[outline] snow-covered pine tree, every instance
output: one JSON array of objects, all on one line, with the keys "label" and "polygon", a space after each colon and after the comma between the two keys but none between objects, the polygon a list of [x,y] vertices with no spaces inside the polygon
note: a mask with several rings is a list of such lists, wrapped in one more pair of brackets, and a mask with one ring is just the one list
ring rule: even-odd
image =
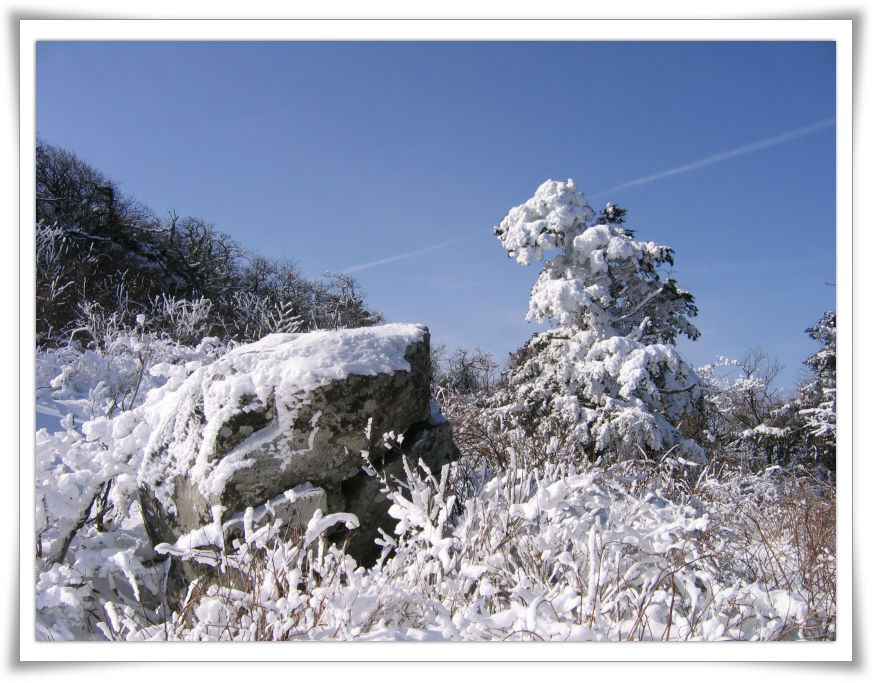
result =
[{"label": "snow-covered pine tree", "polygon": [[799,414],[808,432],[807,442],[809,457],[821,463],[834,472],[836,468],[836,313],[828,310],[822,317],[818,324],[807,329],[806,333],[821,344],[821,350],[804,362],[813,371],[813,378],[800,389]]},{"label": "snow-covered pine tree", "polygon": [[671,448],[674,455],[700,462],[705,461],[705,451],[693,441],[682,438],[676,426],[698,393],[696,375],[672,345],[679,334],[695,339],[701,334],[687,319],[698,314],[692,295],[657,271],[665,264],[673,265],[673,250],[650,242],[634,241],[634,232],[623,226],[625,210],[609,205],[598,218],[574,182],[548,181],[525,203],[512,209],[494,231],[512,257],[523,266],[544,258],[545,252],[560,250],[554,258],[544,261],[543,270],[532,290],[527,320],[557,324],[556,328],[536,335],[513,356],[503,400],[503,412],[517,428],[540,437],[566,439],[579,457],[614,459],[662,454]]}]

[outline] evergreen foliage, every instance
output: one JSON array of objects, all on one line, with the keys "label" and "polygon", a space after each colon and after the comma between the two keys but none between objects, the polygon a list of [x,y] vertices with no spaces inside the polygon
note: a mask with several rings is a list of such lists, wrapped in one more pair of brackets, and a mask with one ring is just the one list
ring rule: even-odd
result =
[{"label": "evergreen foliage", "polygon": [[674,449],[674,454],[699,462],[706,460],[703,449],[680,434],[676,427],[698,394],[696,375],[672,345],[679,334],[695,340],[700,332],[687,320],[698,313],[692,296],[659,271],[674,262],[671,248],[634,240],[634,232],[623,226],[626,210],[609,205],[598,218],[573,181],[544,183],[531,200],[511,210],[494,231],[510,254],[520,265],[529,265],[533,259],[542,260],[547,251],[559,250],[558,256],[544,261],[543,270],[532,290],[527,319],[553,323],[558,327],[537,335],[512,357],[508,375],[508,387],[501,397],[507,417],[524,432],[566,436],[574,445],[577,455],[615,459],[653,455]]},{"label": "evergreen foliage", "polygon": [[819,462],[832,471],[836,470],[836,313],[828,310],[818,323],[805,331],[810,337],[821,344],[821,350],[804,362],[813,372],[812,379],[801,388],[799,402],[799,416],[804,422],[809,459]]}]

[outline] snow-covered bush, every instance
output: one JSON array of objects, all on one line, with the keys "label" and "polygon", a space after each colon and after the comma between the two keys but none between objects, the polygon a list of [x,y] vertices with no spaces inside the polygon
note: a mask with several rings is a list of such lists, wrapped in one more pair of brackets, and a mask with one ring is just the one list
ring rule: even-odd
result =
[{"label": "snow-covered bush", "polygon": [[807,637],[818,639],[835,639],[836,623],[836,491],[834,482],[804,474],[801,468],[786,469],[776,465],[749,475],[738,468],[721,468],[717,475],[706,478],[695,489],[699,503],[711,510],[712,526],[722,529],[721,536],[729,539],[717,559],[729,580],[755,581],[770,587],[776,586],[802,596],[807,615],[803,631]]},{"label": "snow-covered bush", "polygon": [[[360,567],[341,550],[326,545],[322,536],[334,522],[356,523],[349,515],[314,517],[304,534],[285,529],[276,518],[258,519],[246,512],[243,540],[219,553],[161,546],[172,558],[155,562],[140,517],[133,473],[143,441],[142,408],[133,407],[111,421],[97,420],[79,429],[69,420],[65,432],[37,434],[37,499],[41,554],[36,563],[37,637],[45,639],[206,640],[339,639],[532,640],[833,638],[835,614],[831,528],[812,529],[802,517],[797,492],[791,509],[781,492],[789,489],[775,474],[720,483],[705,467],[693,490],[675,471],[686,466],[670,456],[657,463],[624,461],[608,470],[545,462],[541,467],[520,467],[517,462],[529,456],[532,442],[516,440],[506,445],[506,467],[495,468],[485,459],[461,462],[438,475],[408,464],[402,481],[381,481],[399,523],[393,536],[383,535],[383,556],[372,569]],[[185,605],[175,614],[164,599],[169,568],[180,556],[196,556],[218,567],[217,581],[193,585]],[[767,530],[775,506],[792,512],[793,523]],[[826,501],[817,493],[818,509],[812,521],[828,519]],[[175,366],[182,375],[192,366],[183,364]]]},{"label": "snow-covered bush", "polygon": [[706,444],[711,453],[752,471],[757,471],[773,465],[817,469],[819,476],[831,476],[836,466],[835,357],[835,313],[827,312],[818,324],[805,331],[821,344],[821,350],[804,362],[812,369],[812,376],[802,383],[792,395],[775,388],[773,381],[782,367],[758,349],[752,349],[741,362],[722,358],[718,362],[696,369],[705,396],[696,403],[694,412],[684,422],[684,432]]},{"label": "snow-covered bush", "polygon": [[757,471],[772,465],[788,465],[797,456],[797,437],[791,423],[793,411],[789,406],[787,393],[775,387],[774,381],[781,369],[780,365],[759,349],[751,349],[741,361],[720,357],[716,363],[705,365],[696,370],[704,396],[696,403],[694,412],[684,422],[684,431],[707,445],[711,456],[736,464],[747,471]]},{"label": "snow-covered bush", "polygon": [[236,331],[235,335],[241,342],[249,342],[258,340],[270,333],[292,333],[297,331],[302,327],[301,318],[293,313],[293,307],[290,301],[283,304],[278,304],[267,298],[257,296],[249,292],[235,292],[231,298],[230,314],[232,321],[232,326]]},{"label": "snow-covered bush", "polygon": [[361,568],[338,547],[326,547],[320,534],[330,524],[341,521],[353,525],[354,519],[313,518],[305,534],[287,535],[277,520],[255,529],[248,518],[244,539],[230,552],[210,558],[222,566],[221,580],[210,586],[194,587],[182,612],[154,621],[134,602],[103,604],[107,618],[99,628],[107,637],[130,640],[706,640],[751,640],[833,638],[832,613],[809,603],[810,594],[791,556],[781,554],[782,574],[765,571],[776,565],[764,556],[783,538],[738,536],[712,523],[712,516],[695,505],[672,502],[644,485],[652,471],[582,471],[551,465],[539,470],[481,471],[470,495],[458,500],[449,483],[448,467],[439,476],[407,462],[405,482],[382,482],[394,504],[390,513],[399,520],[395,537],[384,535],[382,557],[372,569]]},{"label": "snow-covered bush", "polygon": [[490,392],[497,388],[500,382],[500,364],[494,360],[492,353],[479,348],[471,351],[464,347],[458,347],[449,355],[444,344],[431,347],[431,363],[433,375],[432,384],[435,391],[443,390],[468,395]]},{"label": "snow-covered bush", "polygon": [[820,343],[822,349],[804,362],[811,369],[813,376],[801,389],[798,403],[799,415],[803,421],[807,436],[808,458],[813,461],[819,462],[832,471],[836,469],[836,312],[828,311],[822,317],[818,324],[806,330],[810,337]]},{"label": "snow-covered bush", "polygon": [[36,386],[37,412],[65,416],[70,413],[81,422],[103,416],[110,417],[117,411],[128,410],[142,402],[150,390],[166,383],[170,377],[160,370],[153,373],[152,369],[159,365],[174,377],[214,360],[228,350],[228,345],[215,338],[204,338],[197,345],[189,346],[136,329],[117,332],[107,339],[101,350],[83,348],[77,344],[46,350],[38,350],[36,358]]},{"label": "snow-covered bush", "polygon": [[56,224],[49,224],[39,221],[36,226],[35,242],[36,268],[36,341],[38,346],[51,345],[69,330],[81,297],[80,287],[92,278],[97,269],[98,260],[95,254],[90,251],[76,249],[71,238]]},{"label": "snow-covered bush", "polygon": [[671,248],[633,239],[634,233],[623,226],[624,210],[608,205],[599,220],[572,180],[565,183],[547,181],[526,204],[513,208],[494,231],[510,254],[521,266],[543,258],[548,250],[561,252],[546,262],[532,291],[527,319],[558,324],[557,328],[536,335],[513,356],[503,400],[505,413],[523,432],[552,436],[571,426],[570,438],[579,455],[592,459],[602,456],[610,460],[671,451],[691,461],[704,462],[706,453],[696,443],[683,438],[675,426],[690,409],[698,390],[694,372],[672,346],[678,334],[695,340],[700,332],[686,319],[697,314],[692,295],[680,289],[672,278],[662,278],[657,269],[674,262]]},{"label": "snow-covered bush", "polygon": [[101,350],[83,350],[76,345],[36,353],[37,412],[45,417],[57,416],[62,431],[42,429],[36,433],[37,556],[48,558],[49,564],[63,561],[73,537],[89,520],[101,527],[112,519],[119,524],[126,516],[136,489],[136,453],[142,449],[147,434],[140,409],[152,390],[176,386],[191,372],[213,361],[228,348],[216,339],[205,339],[193,348],[137,330],[128,330],[106,337]]}]

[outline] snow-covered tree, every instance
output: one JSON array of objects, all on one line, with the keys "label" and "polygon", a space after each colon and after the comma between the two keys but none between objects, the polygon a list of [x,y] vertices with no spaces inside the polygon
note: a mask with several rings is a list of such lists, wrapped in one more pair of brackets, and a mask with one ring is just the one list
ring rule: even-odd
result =
[{"label": "snow-covered tree", "polygon": [[783,366],[759,348],[751,348],[741,361],[721,357],[716,363],[696,368],[704,395],[692,417],[684,423],[683,433],[692,435],[709,449],[709,453],[727,462],[755,472],[772,465],[787,465],[803,455],[805,449],[795,430],[796,411],[783,391],[776,386],[775,381]]},{"label": "snow-covered tree", "polygon": [[[512,257],[523,266],[544,259],[543,270],[532,290],[527,321],[550,322],[558,327],[536,335],[512,357],[503,412],[524,432],[570,440],[578,454],[593,458],[603,455],[608,459],[660,454],[673,448],[673,454],[698,461],[705,460],[704,450],[694,442],[681,437],[676,427],[698,391],[696,375],[672,345],[679,334],[695,340],[701,333],[687,320],[698,313],[691,294],[679,288],[673,279],[660,275],[661,267],[674,264],[671,248],[634,239],[634,232],[623,226],[625,210],[609,205],[598,218],[572,179],[564,183],[548,180],[528,202],[513,208],[494,231]],[[559,251],[551,260],[544,260],[547,251]]]},{"label": "snow-covered tree", "polygon": [[806,333],[821,344],[821,350],[804,362],[813,371],[813,378],[800,389],[799,415],[804,421],[804,425],[808,432],[807,441],[810,457],[832,470],[836,469],[836,313],[828,310],[822,317],[818,324],[807,329]]},{"label": "snow-covered tree", "polygon": [[480,393],[488,394],[498,386],[500,365],[495,361],[491,352],[478,348],[471,350],[464,347],[457,347],[451,355],[446,354],[445,345],[432,348],[433,385],[435,389],[446,390],[467,396]]}]

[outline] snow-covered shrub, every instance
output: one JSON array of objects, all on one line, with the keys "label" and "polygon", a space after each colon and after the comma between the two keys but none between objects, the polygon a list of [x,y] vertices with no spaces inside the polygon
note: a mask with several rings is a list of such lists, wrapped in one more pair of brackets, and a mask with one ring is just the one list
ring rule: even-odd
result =
[{"label": "snow-covered shrub", "polygon": [[70,237],[56,224],[39,221],[36,226],[36,341],[38,346],[51,345],[66,332],[75,316],[76,308],[81,296],[80,287],[90,279],[97,270],[98,260],[94,252],[75,249]]},{"label": "snow-covered shrub", "polygon": [[443,390],[467,395],[492,392],[500,383],[500,364],[494,360],[492,353],[479,348],[472,351],[464,347],[458,347],[448,356],[445,346],[441,345],[431,349],[434,391]]},{"label": "snow-covered shrub", "polygon": [[443,414],[452,425],[453,439],[464,457],[459,466],[464,470],[471,468],[476,470],[484,463],[496,470],[504,470],[513,464],[526,470],[540,467],[549,462],[572,462],[576,460],[576,454],[571,436],[572,424],[558,425],[547,435],[537,432],[529,433],[513,427],[514,421],[502,411],[494,409],[492,404],[501,397],[499,393],[478,392],[473,394],[462,393],[445,386],[437,386],[434,399],[438,403]]},{"label": "snow-covered shrub", "polygon": [[306,323],[306,330],[330,329],[334,330],[361,327],[369,327],[387,321],[382,313],[369,309],[364,302],[364,294],[356,278],[344,272],[331,272],[327,271],[322,280],[315,282],[312,288],[313,295]]},{"label": "snow-covered shrub", "polygon": [[37,410],[64,415],[57,430],[39,429],[35,439],[37,622],[37,637],[44,639],[85,639],[94,636],[95,624],[105,623],[105,614],[99,613],[101,600],[120,600],[119,591],[130,585],[126,598],[134,604],[153,602],[160,593],[158,571],[141,564],[152,552],[140,518],[136,473],[149,431],[141,411],[149,391],[181,382],[192,370],[212,362],[226,347],[211,338],[192,348],[140,333],[116,336],[104,351],[82,350],[75,345],[37,353]]},{"label": "snow-covered shrub", "polygon": [[800,417],[803,421],[809,460],[819,462],[832,471],[836,468],[836,312],[828,311],[822,317],[818,324],[806,330],[810,337],[820,343],[822,349],[805,361],[813,374],[811,379],[801,387],[797,406]]},{"label": "snow-covered shrub", "polygon": [[59,425],[62,431],[40,429],[36,435],[37,556],[48,558],[48,563],[63,562],[74,535],[90,520],[101,526],[109,523],[106,514],[118,524],[126,517],[136,486],[136,467],[149,432],[142,413],[142,405],[153,389],[170,389],[180,384],[189,373],[214,361],[227,347],[214,339],[205,339],[195,347],[184,346],[148,333],[131,332],[115,334],[101,350],[83,350],[75,345],[38,353],[36,366],[37,410],[49,415],[66,415]]},{"label": "snow-covered shrub", "polygon": [[836,490],[833,482],[805,474],[801,468],[786,469],[779,466],[773,466],[755,474],[747,474],[738,468],[722,467],[717,475],[705,478],[696,488],[697,503],[711,510],[712,526],[719,529],[718,562],[728,581],[754,581],[770,588],[776,587],[800,596],[805,606],[806,617],[803,624],[796,627],[806,638],[835,640],[836,630]]},{"label": "snow-covered shrub", "polygon": [[494,471],[484,466],[460,498],[453,487],[447,466],[439,476],[407,462],[404,481],[381,481],[394,504],[390,512],[399,522],[394,536],[383,535],[383,556],[372,569],[361,568],[339,548],[326,546],[321,533],[334,522],[355,523],[348,515],[312,519],[305,534],[285,533],[278,519],[255,528],[250,510],[246,517],[244,542],[206,559],[221,566],[221,579],[208,586],[194,586],[182,611],[157,620],[133,602],[104,604],[101,631],[111,638],[131,640],[757,640],[834,638],[834,603],[815,602],[798,557],[777,545],[791,540],[782,533],[748,525],[737,534],[733,529],[742,516],[726,490],[709,481],[706,510],[700,497],[678,502],[667,499],[657,485],[669,477],[650,462],[636,470],[624,462],[609,471],[550,464],[541,469]]},{"label": "snow-covered shrub", "polygon": [[560,250],[558,256],[544,262],[542,272],[532,290],[527,319],[558,324],[558,328],[536,335],[513,356],[502,409],[520,430],[549,437],[571,424],[570,437],[579,455],[593,460],[603,455],[609,460],[670,451],[699,463],[705,460],[704,449],[682,436],[675,426],[691,409],[694,397],[698,395],[697,377],[672,345],[679,334],[695,340],[700,332],[686,319],[697,314],[692,295],[680,289],[672,278],[662,278],[657,269],[674,262],[671,248],[632,239],[635,233],[623,227],[624,211],[609,205],[598,221],[586,198],[571,180],[566,183],[547,181],[528,202],[513,209],[494,230],[511,257],[526,266],[534,259],[542,260],[547,251]]},{"label": "snow-covered shrub", "polygon": [[162,294],[152,299],[148,308],[137,320],[148,329],[166,338],[170,338],[181,344],[196,346],[200,341],[209,336],[215,325],[212,302],[203,296],[190,300]]},{"label": "snow-covered shrub", "polygon": [[267,298],[244,292],[234,292],[231,298],[229,308],[230,327],[235,331],[234,336],[242,342],[256,341],[271,333],[291,333],[299,331],[303,327],[301,317],[294,314],[293,302],[277,303]]},{"label": "snow-covered shrub", "polygon": [[[835,313],[827,312],[819,323],[805,331],[814,339],[820,342],[821,350],[804,362],[812,369],[812,375],[791,395],[775,388],[773,381],[782,367],[758,349],[752,349],[741,362],[722,358],[716,363],[696,369],[704,395],[696,404],[694,412],[684,422],[684,432],[705,443],[712,453],[754,471],[774,465],[785,467],[817,468],[826,476],[835,471],[836,460],[835,365]],[[738,369],[738,374],[731,376],[730,369]]]},{"label": "snow-covered shrub", "polygon": [[798,453],[798,440],[792,420],[794,410],[789,406],[787,393],[775,387],[774,380],[782,367],[759,349],[751,349],[741,361],[720,357],[717,362],[696,369],[704,395],[696,404],[694,412],[684,421],[684,431],[705,444],[712,456],[740,465],[744,470],[757,471],[774,464],[787,465],[794,461]]},{"label": "snow-covered shrub", "polygon": [[[136,503],[116,507],[121,521],[101,528],[89,521],[70,547],[69,562],[37,562],[38,637],[62,639],[191,640],[717,640],[830,639],[835,636],[833,508],[826,483],[798,484],[782,471],[722,480],[705,471],[692,490],[673,474],[679,462],[668,457],[659,463],[623,461],[608,469],[549,463],[542,468],[493,470],[484,460],[460,480],[456,465],[436,474],[406,461],[404,478],[381,482],[398,523],[393,536],[382,533],[382,558],[370,569],[360,567],[340,548],[328,547],[322,536],[335,522],[355,527],[353,515],[314,516],[303,533],[285,528],[277,515],[258,520],[251,509],[243,517],[244,536],[231,547],[197,550],[197,542],[156,548],[171,557],[162,563],[147,562]],[[180,612],[171,612],[161,596],[170,563],[195,557],[218,568],[217,580],[192,586]],[[385,434],[395,448],[401,439]]]},{"label": "snow-covered shrub", "polygon": [[[227,350],[229,346],[215,338],[204,338],[196,345],[190,346],[135,329],[116,333],[107,340],[101,350],[83,349],[78,343],[47,350],[38,350],[36,360],[37,411],[70,413],[81,422],[103,416],[110,417],[117,411],[128,410],[142,402],[150,389],[164,385],[171,378],[192,371],[195,367],[210,363]],[[158,366],[164,369],[152,372]]]}]

